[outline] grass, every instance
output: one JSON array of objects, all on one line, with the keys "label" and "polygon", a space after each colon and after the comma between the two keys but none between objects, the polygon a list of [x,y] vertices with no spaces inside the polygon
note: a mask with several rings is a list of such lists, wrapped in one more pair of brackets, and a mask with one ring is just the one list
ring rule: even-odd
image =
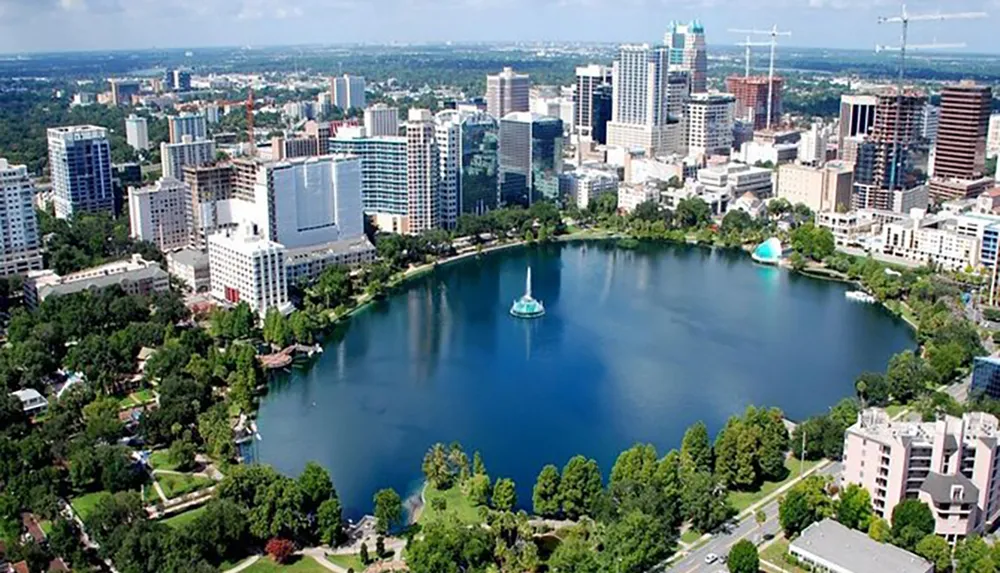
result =
[{"label": "grass", "polygon": [[89,493],[70,498],[70,503],[74,511],[81,519],[85,521],[95,507],[102,496],[106,495],[110,495],[107,491]]},{"label": "grass", "polygon": [[281,565],[273,562],[269,557],[263,556],[259,560],[249,567],[243,570],[247,573],[272,573],[276,572],[291,573],[328,573],[329,570],[318,563],[310,557],[302,557],[289,564]]},{"label": "grass", "polygon": [[164,470],[176,470],[177,464],[171,461],[169,451],[164,449],[165,450],[158,450],[151,453],[149,457],[149,463],[153,469]]},{"label": "grass", "polygon": [[357,573],[365,570],[365,566],[357,554],[350,554],[348,555],[327,555],[327,560],[334,564],[347,569],[353,568]]},{"label": "grass", "polygon": [[155,396],[152,390],[148,389],[143,389],[131,394],[132,398],[141,404],[143,404],[155,400]]},{"label": "grass", "polygon": [[52,522],[48,520],[39,520],[39,526],[47,537],[51,534],[52,528]]},{"label": "grass", "polygon": [[[757,491],[751,492],[736,491],[730,492],[728,499],[731,504],[739,513],[772,493],[790,481],[799,476],[800,462],[790,458],[785,460],[785,466],[789,471],[788,476],[783,480],[776,482],[765,481]],[[804,467],[804,473],[817,465],[820,461],[806,461]]]},{"label": "grass", "polygon": [[890,300],[884,304],[893,312],[915,327],[918,325],[918,317],[911,307],[902,301]]},{"label": "grass", "polygon": [[789,542],[783,538],[776,538],[773,542],[760,552],[760,557],[761,561],[767,561],[783,569],[788,573],[807,573],[807,572],[789,563],[784,559],[788,552]]},{"label": "grass", "polygon": [[205,512],[205,506],[201,506],[197,508],[183,512],[162,520],[162,523],[174,529],[178,529],[192,522]]},{"label": "grass", "polygon": [[172,499],[181,495],[202,489],[214,484],[213,479],[185,474],[157,474],[156,479],[159,483],[165,495],[168,499]]},{"label": "grass", "polygon": [[[424,492],[425,503],[417,523],[424,525],[447,514],[452,514],[462,523],[470,525],[479,524],[483,521],[480,517],[478,507],[472,504],[460,487],[456,486],[444,491],[440,491],[428,484]],[[444,511],[433,508],[435,499],[443,499],[446,505]]]},{"label": "grass", "polygon": [[680,540],[685,543],[689,545],[694,543],[700,539],[703,534],[693,529],[689,529],[682,534],[681,533]]},{"label": "grass", "polygon": [[886,407],[885,410],[887,414],[890,418],[893,418],[906,409],[906,406],[901,405],[897,404],[891,404]]}]

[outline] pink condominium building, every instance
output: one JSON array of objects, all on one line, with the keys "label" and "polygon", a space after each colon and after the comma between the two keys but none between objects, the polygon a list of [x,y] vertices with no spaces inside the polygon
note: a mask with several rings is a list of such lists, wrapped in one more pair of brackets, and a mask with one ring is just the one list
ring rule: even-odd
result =
[{"label": "pink condominium building", "polygon": [[1000,481],[998,477],[998,439],[1000,435],[997,418],[987,413],[969,413],[961,417],[945,416],[934,422],[893,422],[883,409],[871,408],[859,414],[858,422],[845,431],[843,482],[860,484],[869,491],[876,514],[890,520],[894,506],[906,498],[919,499],[930,506],[936,520],[935,532],[953,543],[972,532],[981,532],[1000,517]]}]

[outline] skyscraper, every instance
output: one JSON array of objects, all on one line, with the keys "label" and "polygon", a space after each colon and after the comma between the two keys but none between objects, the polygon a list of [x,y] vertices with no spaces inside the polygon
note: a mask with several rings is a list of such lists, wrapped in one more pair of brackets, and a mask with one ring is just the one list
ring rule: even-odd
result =
[{"label": "skyscraper", "polygon": [[51,128],[47,130],[49,159],[56,217],[64,219],[80,212],[114,212],[114,199],[111,170],[110,147],[106,128],[89,125]]},{"label": "skyscraper", "polygon": [[33,202],[35,190],[25,165],[11,165],[5,158],[0,158],[0,205],[4,215],[0,220],[0,276],[22,273],[43,268],[43,263],[37,218]]},{"label": "skyscraper", "polygon": [[140,87],[139,82],[119,79],[113,79],[109,81],[111,88],[111,99],[114,106],[128,106],[132,105],[132,96],[140,94]]},{"label": "skyscraper", "polygon": [[935,149],[934,176],[939,177],[963,179],[975,179],[983,176],[985,163],[987,135],[991,111],[992,90],[989,86],[976,84],[972,82],[961,82],[960,84],[944,87],[941,93],[939,123]]},{"label": "skyscraper", "polygon": [[184,69],[176,69],[172,71],[171,86],[174,91],[182,92],[191,91],[191,74],[190,70]]},{"label": "skyscraper", "polygon": [[513,112],[500,120],[499,137],[499,175],[500,199],[502,204],[528,206],[539,200],[559,200],[559,176],[562,171],[563,124],[559,118],[541,116],[527,112]]},{"label": "skyscraper", "polygon": [[593,140],[594,124],[596,114],[595,105],[595,98],[601,94],[597,90],[603,86],[610,86],[612,81],[612,69],[605,66],[596,64],[576,68],[576,90],[574,95],[575,109],[575,125],[577,133],[582,137]]},{"label": "skyscraper", "polygon": [[[905,91],[899,99],[895,88],[888,88],[877,94],[874,121],[866,137],[867,144],[860,146],[852,153],[856,155],[855,178],[855,194],[852,201],[855,208],[870,208],[890,210],[893,204],[893,191],[906,188],[908,174],[911,167],[909,148],[919,137],[922,113],[926,99],[921,93],[911,90]],[[845,138],[844,154],[847,159],[847,142],[861,136]],[[858,169],[863,164],[864,170]]]},{"label": "skyscraper", "polygon": [[593,94],[591,129],[592,140],[597,143],[603,145],[607,143],[607,126],[612,117],[613,101],[613,89],[610,83],[598,87],[594,89]]},{"label": "skyscraper", "polygon": [[132,113],[125,121],[127,143],[136,150],[149,150],[148,128],[146,118],[137,116]]},{"label": "skyscraper", "polygon": [[364,109],[364,122],[365,132],[368,137],[387,136],[395,136],[399,134],[399,126],[398,109],[394,107],[390,107],[382,103],[377,103]]},{"label": "skyscraper", "polygon": [[447,110],[438,113],[435,119],[437,124],[437,138],[441,168],[442,225],[451,229],[457,221],[457,216],[463,213],[481,214],[496,207],[498,198],[498,123],[491,115],[482,112]]},{"label": "skyscraper", "polygon": [[183,166],[188,165],[203,165],[214,161],[216,156],[215,142],[207,139],[195,140],[189,135],[184,135],[179,142],[173,143],[161,142],[160,148],[161,158],[161,172],[163,177],[172,178],[179,180],[183,178]]},{"label": "skyscraper", "polygon": [[440,226],[441,192],[439,153],[436,137],[436,127],[430,111],[425,109],[412,109],[409,113],[409,120],[406,125],[407,155],[407,181],[409,233],[419,233]]},{"label": "skyscraper", "polygon": [[136,239],[153,243],[162,251],[167,252],[187,247],[191,240],[191,190],[188,185],[173,178],[162,178],[152,185],[140,188],[133,187],[128,190],[128,206],[131,236]]},{"label": "skyscraper", "polygon": [[704,31],[703,25],[697,20],[686,24],[671,22],[670,29],[665,33],[664,43],[670,50],[670,68],[689,72],[691,80],[691,93],[702,93],[707,91],[707,55]]},{"label": "skyscraper", "polygon": [[839,157],[843,158],[844,139],[849,137],[866,136],[874,125],[877,102],[877,97],[872,94],[845,94],[841,96],[839,122],[839,128],[837,141]]},{"label": "skyscraper", "polygon": [[205,116],[200,113],[195,113],[185,112],[175,116],[168,116],[169,139],[170,143],[178,143],[182,142],[185,135],[190,136],[193,141],[196,141],[207,138],[207,126]]},{"label": "skyscraper", "polygon": [[487,112],[499,120],[512,112],[527,112],[530,108],[530,95],[531,81],[529,75],[515,73],[511,67],[505,67],[500,74],[487,75],[486,97],[487,103]]},{"label": "skyscraper", "polygon": [[729,155],[733,146],[733,135],[735,98],[731,94],[708,93],[691,94],[686,116],[688,137],[687,146],[689,155]]},{"label": "skyscraper", "polygon": [[363,109],[366,104],[366,86],[364,77],[345,74],[344,76],[331,77],[330,82],[331,86],[330,91],[333,105],[345,110],[352,108]]},{"label": "skyscraper", "polygon": [[[767,76],[731,76],[726,79],[727,91],[736,97],[736,119],[752,123],[755,130],[765,128],[768,124],[767,117],[769,84]],[[771,125],[776,126],[780,121],[782,113],[782,96],[783,78],[774,77],[771,89]]]},{"label": "skyscraper", "polygon": [[622,45],[613,66],[612,120],[607,124],[607,145],[632,149],[644,149],[648,155],[658,155],[682,151],[674,146],[683,143],[683,124],[677,114],[682,114],[688,88],[686,73],[669,74],[668,48],[644,45]]}]

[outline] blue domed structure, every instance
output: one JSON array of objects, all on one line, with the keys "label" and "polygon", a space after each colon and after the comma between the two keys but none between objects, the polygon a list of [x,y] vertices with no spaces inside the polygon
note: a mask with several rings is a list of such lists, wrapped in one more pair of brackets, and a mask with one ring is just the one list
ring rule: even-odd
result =
[{"label": "blue domed structure", "polygon": [[783,248],[779,238],[772,237],[762,243],[752,252],[752,260],[765,264],[776,264],[782,259]]},{"label": "blue domed structure", "polygon": [[528,266],[526,281],[526,292],[522,297],[514,302],[510,310],[510,314],[515,317],[528,319],[541,317],[546,313],[543,304],[532,297],[531,292],[531,270]]}]

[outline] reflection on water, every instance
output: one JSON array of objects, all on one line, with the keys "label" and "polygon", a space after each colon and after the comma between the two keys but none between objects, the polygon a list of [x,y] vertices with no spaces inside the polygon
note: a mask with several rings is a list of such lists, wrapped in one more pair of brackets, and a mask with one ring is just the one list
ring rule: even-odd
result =
[{"label": "reflection on water", "polygon": [[[781,406],[793,419],[821,411],[852,391],[854,377],[863,370],[882,369],[889,355],[914,343],[909,330],[875,305],[850,305],[843,298],[844,285],[791,276],[784,270],[753,265],[743,253],[681,245],[642,245],[634,250],[619,250],[611,243],[576,243],[515,248],[437,269],[361,312],[330,334],[314,367],[275,381],[260,410],[260,458],[293,475],[312,459],[329,469],[350,517],[371,509],[372,494],[381,487],[393,487],[404,494],[418,488],[422,455],[432,443],[459,441],[469,450],[481,450],[491,474],[514,478],[522,504],[529,507],[534,477],[547,462],[561,465],[578,452],[596,458],[607,472],[619,452],[636,442],[654,443],[661,451],[678,446],[685,427],[700,418],[713,432],[748,404]],[[509,303],[524,292],[524,268],[532,266],[533,292],[546,305],[546,315],[535,321],[509,317]]]}]

